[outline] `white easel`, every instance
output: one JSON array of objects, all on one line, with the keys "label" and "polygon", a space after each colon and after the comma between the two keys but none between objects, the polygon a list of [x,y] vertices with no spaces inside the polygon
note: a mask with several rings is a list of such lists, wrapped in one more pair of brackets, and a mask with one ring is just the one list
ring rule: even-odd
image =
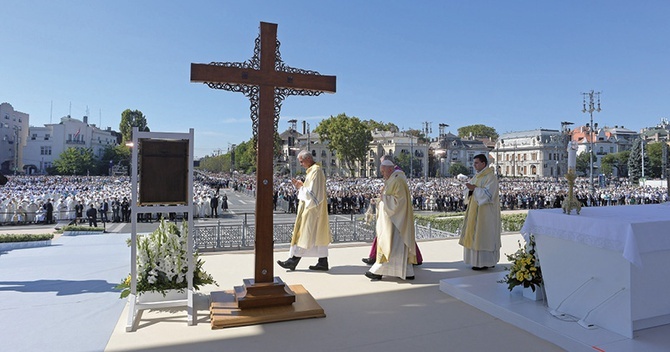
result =
[{"label": "white easel", "polygon": [[[195,325],[196,320],[193,299],[193,275],[194,269],[193,250],[194,244],[193,235],[194,231],[193,224],[193,185],[194,131],[191,127],[187,133],[140,132],[137,127],[133,127],[133,141],[131,171],[131,200],[130,204],[132,229],[131,236],[131,292],[129,296],[129,307],[126,331],[131,332],[137,329],[143,310],[186,306],[188,316],[187,325]],[[148,303],[139,303],[137,292],[137,214],[146,212],[157,213],[183,212],[188,214],[188,232],[187,255],[188,261],[187,284],[187,298],[183,299],[159,301]],[[138,205],[138,191],[139,187],[138,176],[138,148],[140,139],[171,140],[188,140],[188,152],[187,205]]]}]

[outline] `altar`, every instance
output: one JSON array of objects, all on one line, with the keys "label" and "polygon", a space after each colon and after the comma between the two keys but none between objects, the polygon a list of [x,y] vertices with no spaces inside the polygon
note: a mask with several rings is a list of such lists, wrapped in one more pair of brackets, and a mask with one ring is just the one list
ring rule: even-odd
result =
[{"label": "altar", "polygon": [[588,329],[600,327],[633,339],[634,331],[670,323],[670,203],[660,204],[582,208],[580,215],[565,215],[561,209],[530,210],[521,232],[526,239],[532,234],[536,240],[536,248],[543,274],[548,307],[558,317],[571,316],[577,319],[579,324]]}]

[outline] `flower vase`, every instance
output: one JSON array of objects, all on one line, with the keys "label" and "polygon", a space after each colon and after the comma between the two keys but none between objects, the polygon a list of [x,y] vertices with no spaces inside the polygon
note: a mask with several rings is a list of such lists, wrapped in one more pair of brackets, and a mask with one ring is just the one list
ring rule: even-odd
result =
[{"label": "flower vase", "polygon": [[523,288],[522,292],[524,297],[531,300],[538,301],[544,300],[544,290],[542,286],[536,286],[534,292],[531,287],[525,288]]},{"label": "flower vase", "polygon": [[185,289],[181,292],[178,290],[167,290],[164,295],[160,292],[153,292],[151,291],[138,293],[138,303],[148,303],[170,301],[179,300],[183,300],[187,299],[187,290]]}]

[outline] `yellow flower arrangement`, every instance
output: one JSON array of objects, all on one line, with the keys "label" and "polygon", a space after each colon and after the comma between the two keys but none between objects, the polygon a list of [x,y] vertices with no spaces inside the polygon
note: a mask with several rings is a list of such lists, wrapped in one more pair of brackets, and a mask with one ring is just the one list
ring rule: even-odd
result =
[{"label": "yellow flower arrangement", "polygon": [[506,254],[507,259],[511,262],[512,266],[506,269],[510,272],[498,283],[506,283],[510,291],[516,286],[522,286],[526,288],[530,287],[533,291],[543,283],[541,269],[535,253],[535,237],[531,235],[528,243],[524,247],[519,240],[519,249],[513,254]]}]

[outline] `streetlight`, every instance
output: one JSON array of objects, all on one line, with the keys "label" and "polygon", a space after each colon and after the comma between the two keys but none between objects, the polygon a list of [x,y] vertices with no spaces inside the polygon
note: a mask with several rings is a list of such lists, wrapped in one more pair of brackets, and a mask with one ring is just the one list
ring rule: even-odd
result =
[{"label": "streetlight", "polygon": [[18,174],[17,173],[17,170],[19,166],[20,161],[19,154],[19,150],[20,138],[19,133],[22,127],[18,126],[14,126],[15,134],[14,142],[15,146],[14,161],[14,175]]},{"label": "streetlight", "polygon": [[[590,116],[589,134],[590,146],[589,154],[590,170],[590,190],[592,194],[594,190],[593,171],[593,151],[594,145],[593,141],[594,137],[593,132],[594,127],[593,118],[593,112],[601,112],[600,101],[600,92],[595,92],[592,90],[587,93],[582,93],[583,97],[583,108],[582,112],[584,113],[588,112]],[[595,103],[594,98],[597,99],[597,108]],[[588,97],[588,108],[587,105],[587,95]]]},{"label": "streetlight", "polygon": [[229,143],[229,151],[231,158],[231,168],[230,170],[231,176],[232,178],[235,168],[235,149],[237,146],[238,145]]},{"label": "streetlight", "polygon": [[439,133],[438,142],[440,147],[444,147],[444,149],[439,149],[434,152],[439,153],[440,163],[440,174],[442,175],[446,174],[446,170],[444,170],[444,160],[447,156],[448,148],[447,144],[445,140],[446,136],[445,132],[445,128],[450,125],[445,123],[441,123],[437,126],[439,126]]}]

